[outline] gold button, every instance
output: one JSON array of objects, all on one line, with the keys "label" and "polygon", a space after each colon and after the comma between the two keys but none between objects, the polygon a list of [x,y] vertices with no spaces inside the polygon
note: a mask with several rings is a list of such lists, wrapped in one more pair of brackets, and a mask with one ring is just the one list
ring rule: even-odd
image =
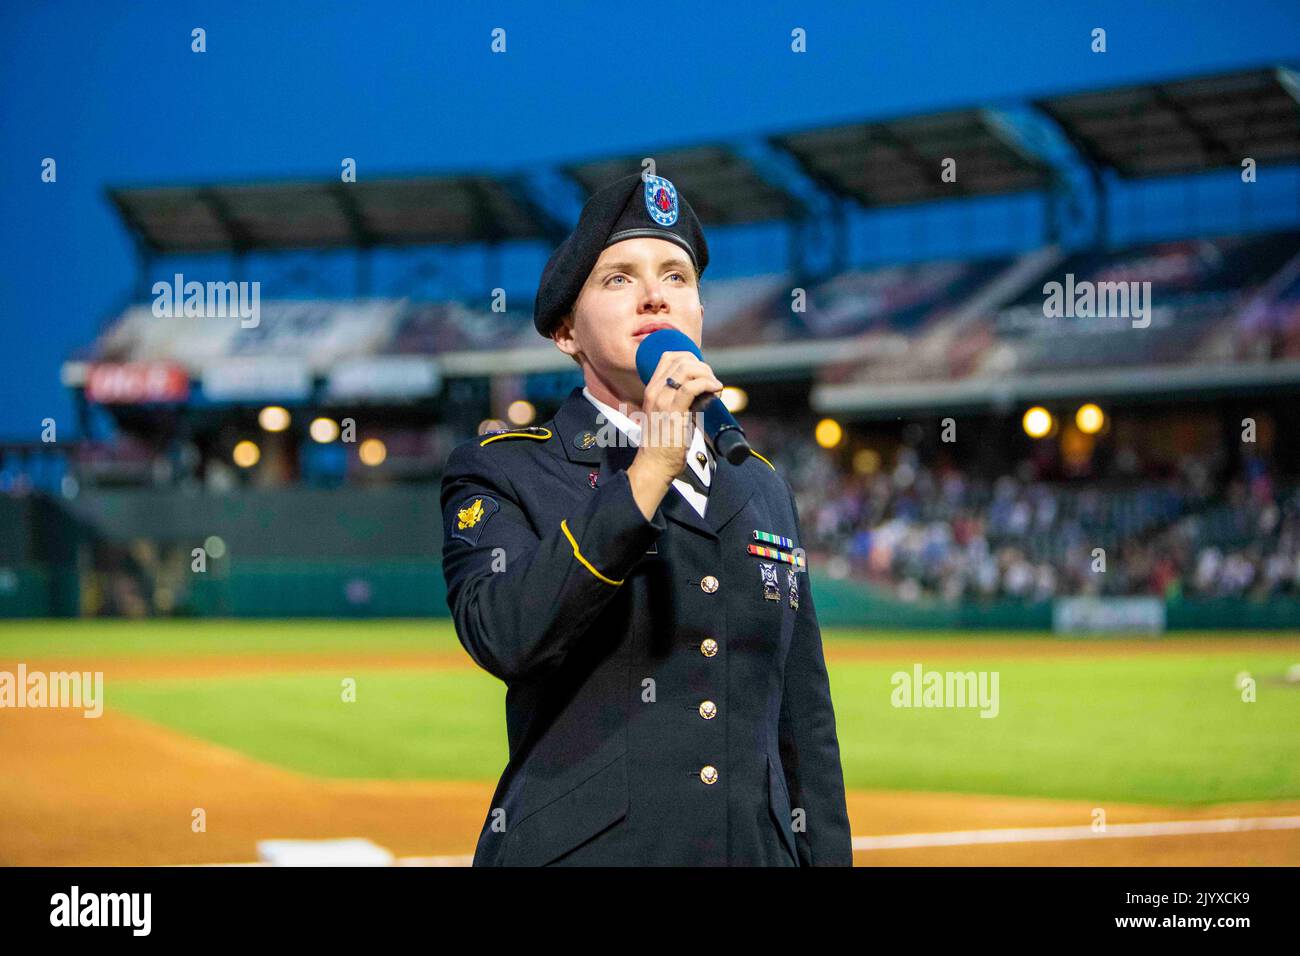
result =
[{"label": "gold button", "polygon": [[713,638],[708,638],[703,641],[700,646],[700,652],[706,657],[712,657],[716,655],[718,651],[718,643]]},{"label": "gold button", "polygon": [[719,583],[716,577],[710,575],[703,578],[700,584],[701,589],[707,593],[714,593],[718,589]]},{"label": "gold button", "polygon": [[707,464],[707,460],[706,455],[702,452],[697,452],[696,458],[698,462],[701,466],[705,466]]},{"label": "gold button", "polygon": [[701,781],[707,785],[712,785],[718,780],[718,772],[716,768],[710,765],[707,765],[701,769],[699,776]]},{"label": "gold button", "polygon": [[713,718],[717,712],[717,706],[712,700],[704,700],[699,706],[698,710],[701,717],[707,720]]}]

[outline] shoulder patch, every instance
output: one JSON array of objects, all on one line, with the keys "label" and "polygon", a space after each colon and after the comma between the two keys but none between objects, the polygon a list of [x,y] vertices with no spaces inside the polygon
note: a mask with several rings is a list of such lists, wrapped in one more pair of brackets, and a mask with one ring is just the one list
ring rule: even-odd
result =
[{"label": "shoulder patch", "polygon": [[539,426],[529,426],[520,428],[499,430],[487,433],[479,442],[480,447],[484,446],[497,440],[517,438],[530,438],[543,441],[552,437],[552,433],[549,429]]},{"label": "shoulder patch", "polygon": [[456,509],[451,519],[450,537],[461,539],[472,545],[477,545],[484,525],[500,508],[499,503],[490,496],[480,494],[466,498]]}]

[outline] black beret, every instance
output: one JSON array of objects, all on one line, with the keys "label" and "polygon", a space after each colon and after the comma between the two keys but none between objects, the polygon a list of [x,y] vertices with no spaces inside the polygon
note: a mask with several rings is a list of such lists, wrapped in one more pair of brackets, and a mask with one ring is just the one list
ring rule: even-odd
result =
[{"label": "black beret", "polygon": [[585,204],[575,229],[551,255],[542,274],[534,308],[534,323],[540,334],[549,338],[552,330],[573,305],[603,250],[610,245],[628,239],[644,237],[659,238],[678,243],[689,255],[699,277],[708,264],[708,248],[699,221],[687,201],[667,179],[637,173],[617,180],[595,192]]}]

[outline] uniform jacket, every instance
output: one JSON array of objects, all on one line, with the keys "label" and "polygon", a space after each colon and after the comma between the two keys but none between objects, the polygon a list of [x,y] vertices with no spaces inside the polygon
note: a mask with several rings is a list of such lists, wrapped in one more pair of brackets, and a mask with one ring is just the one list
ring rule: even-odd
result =
[{"label": "uniform jacket", "polygon": [[637,448],[592,441],[608,425],[577,388],[552,419],[539,428],[484,436],[455,448],[448,460],[441,492],[448,601],[460,642],[479,665],[505,682],[509,757],[478,840],[474,865],[851,865],[851,843],[834,715],[808,572],[746,553],[756,529],[803,541],[790,485],[758,454],[735,466],[719,460],[703,518],[671,487],[651,522],[637,508],[626,473]]}]

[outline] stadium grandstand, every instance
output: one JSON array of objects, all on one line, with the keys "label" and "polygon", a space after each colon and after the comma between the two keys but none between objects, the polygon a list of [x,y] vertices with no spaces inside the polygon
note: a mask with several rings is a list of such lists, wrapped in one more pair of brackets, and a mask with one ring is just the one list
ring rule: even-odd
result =
[{"label": "stadium grandstand", "polygon": [[[800,502],[824,623],[1051,627],[1064,599],[1143,599],[1166,627],[1300,625],[1300,248],[1300,73],[1273,65],[1229,73],[791,131],[576,161],[542,170],[415,175],[358,181],[113,186],[107,193],[139,255],[129,294],[61,371],[80,412],[76,442],[4,447],[1,478],[8,536],[0,614],[443,615],[437,480],[450,448],[482,430],[544,420],[580,380],[572,361],[535,333],[530,317],[537,275],[592,190],[650,159],[691,198],[715,253],[703,283],[705,357],[724,380],[752,443],[790,480]],[[229,315],[185,314],[190,284],[230,305]],[[197,546],[214,562],[212,575],[187,574]]]}]

